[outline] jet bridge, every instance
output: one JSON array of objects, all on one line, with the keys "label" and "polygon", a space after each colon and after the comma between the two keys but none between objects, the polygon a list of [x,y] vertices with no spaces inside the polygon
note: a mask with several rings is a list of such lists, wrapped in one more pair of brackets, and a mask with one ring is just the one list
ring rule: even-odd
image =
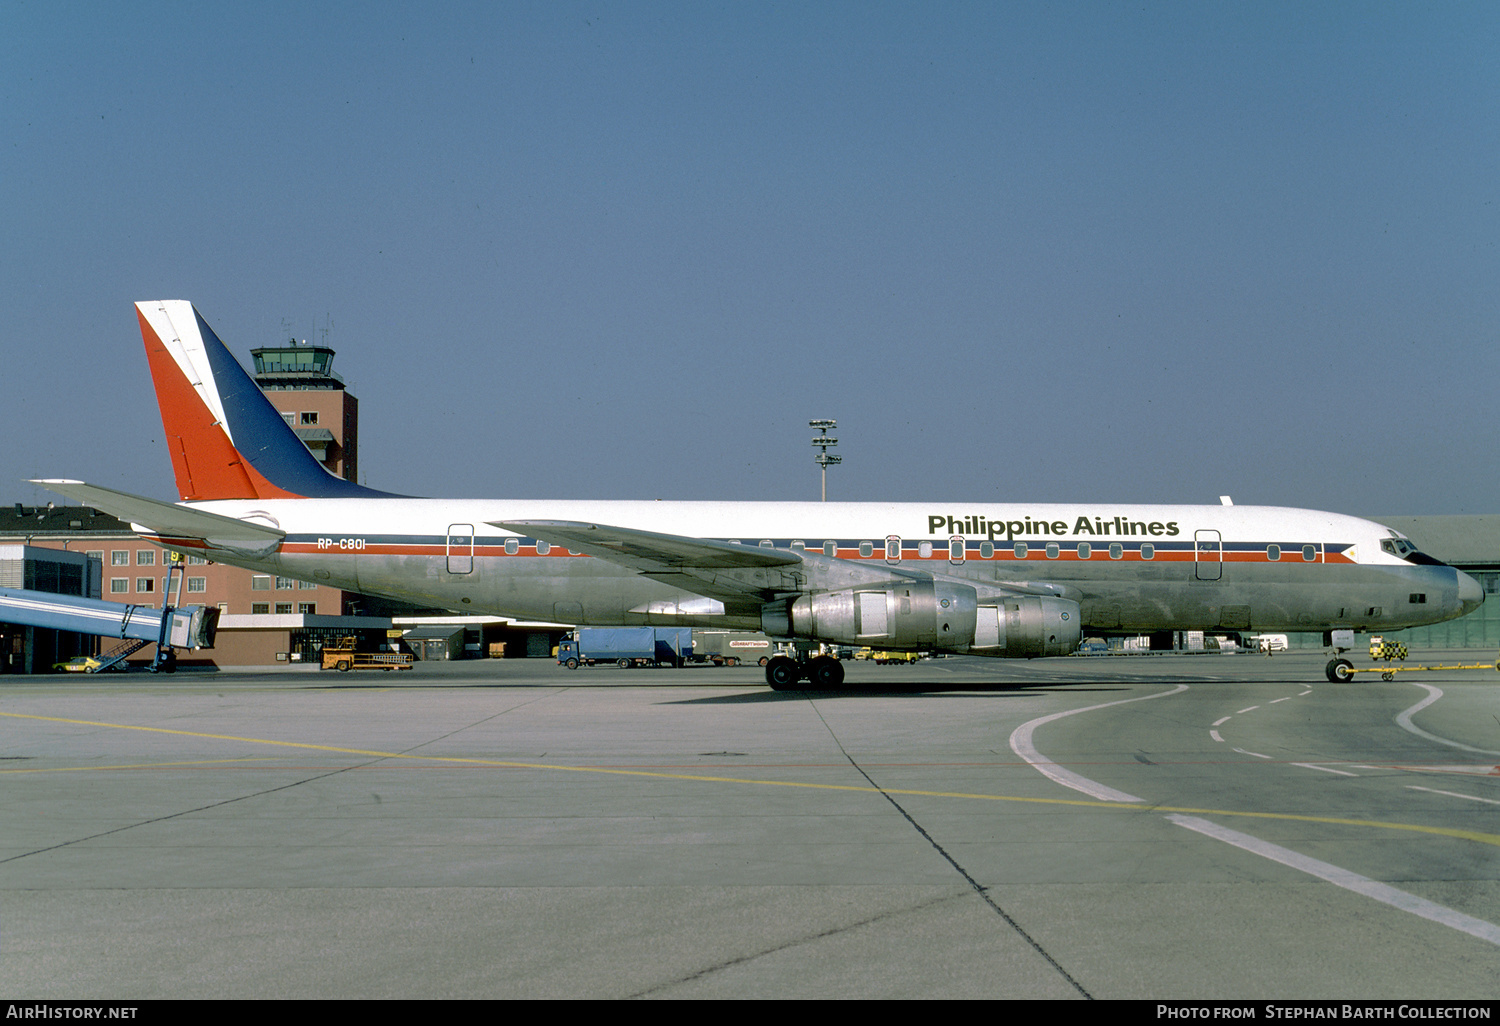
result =
[{"label": "jet bridge", "polygon": [[171,650],[175,648],[195,649],[212,647],[220,610],[216,607],[195,606],[175,607],[168,606],[161,610],[88,598],[22,589],[0,588],[0,621],[117,638],[134,643],[120,646],[104,657],[100,665],[91,672],[107,669],[147,644],[157,643],[158,653],[152,665],[153,670],[170,668],[172,661]]}]

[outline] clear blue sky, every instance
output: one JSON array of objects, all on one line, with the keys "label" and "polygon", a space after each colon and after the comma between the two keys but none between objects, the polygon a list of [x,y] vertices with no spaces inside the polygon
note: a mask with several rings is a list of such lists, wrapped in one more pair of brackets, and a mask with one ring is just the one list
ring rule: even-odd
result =
[{"label": "clear blue sky", "polygon": [[188,298],[245,364],[252,346],[326,335],[362,408],[361,475],[373,487],[415,494],[538,498],[817,498],[809,418],[837,417],[844,465],[829,473],[831,498],[869,500],[1236,502],[1392,513],[1500,512],[1495,436],[1500,385],[1500,4],[1486,3],[448,3],[0,3],[0,291],[0,501],[56,500],[21,479],[58,475],[175,499],[132,302]]}]

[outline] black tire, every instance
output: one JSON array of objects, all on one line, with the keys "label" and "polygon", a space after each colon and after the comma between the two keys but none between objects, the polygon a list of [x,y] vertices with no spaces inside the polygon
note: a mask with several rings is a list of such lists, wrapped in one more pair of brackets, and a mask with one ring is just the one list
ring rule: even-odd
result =
[{"label": "black tire", "polygon": [[1347,682],[1353,678],[1353,665],[1348,659],[1336,658],[1329,661],[1325,669],[1327,678],[1330,682],[1341,683]]},{"label": "black tire", "polygon": [[766,663],[766,679],[769,686],[774,690],[781,691],[794,689],[800,678],[799,666],[791,659],[783,656],[779,656]]},{"label": "black tire", "polygon": [[842,685],[844,678],[844,670],[842,666],[837,660],[827,656],[820,656],[812,660],[808,667],[808,675],[810,683],[816,688],[828,690],[836,689]]},{"label": "black tire", "polygon": [[336,664],[336,669],[340,672],[347,672],[352,668],[349,660],[339,660]]},{"label": "black tire", "polygon": [[631,665],[631,660],[624,658],[617,659],[617,666],[622,669],[627,668]]},{"label": "black tire", "polygon": [[571,670],[575,670],[579,668],[579,661],[575,658],[570,658],[565,661],[564,665]]}]

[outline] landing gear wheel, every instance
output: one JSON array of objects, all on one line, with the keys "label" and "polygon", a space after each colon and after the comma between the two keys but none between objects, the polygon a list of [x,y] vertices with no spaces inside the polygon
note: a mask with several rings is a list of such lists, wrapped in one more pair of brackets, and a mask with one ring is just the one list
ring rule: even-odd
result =
[{"label": "landing gear wheel", "polygon": [[794,689],[801,675],[798,667],[794,660],[784,656],[779,656],[770,660],[766,666],[766,679],[769,686],[774,690],[780,691]]},{"label": "landing gear wheel", "polygon": [[1353,664],[1347,659],[1336,658],[1329,661],[1325,669],[1326,676],[1329,681],[1338,683],[1347,682],[1353,678]]},{"label": "landing gear wheel", "polygon": [[810,683],[817,688],[829,690],[840,687],[844,679],[844,669],[839,661],[829,656],[821,656],[813,659],[810,663],[807,670]]}]

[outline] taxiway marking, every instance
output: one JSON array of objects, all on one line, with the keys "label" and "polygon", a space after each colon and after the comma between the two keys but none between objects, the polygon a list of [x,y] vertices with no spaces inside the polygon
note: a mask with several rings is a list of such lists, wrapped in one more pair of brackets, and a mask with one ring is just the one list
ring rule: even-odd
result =
[{"label": "taxiway marking", "polygon": [[1452,797],[1461,798],[1492,804],[1500,805],[1500,800],[1486,798],[1438,789],[1429,788],[1417,785],[1407,785],[1408,789],[1423,791]]},{"label": "taxiway marking", "polygon": [[1384,829],[1448,837],[1500,847],[1500,835],[1477,831],[1417,824],[1301,814],[1151,805],[1138,799],[1130,803],[1102,800],[1089,800],[889,788],[796,781],[786,781],[601,767],[542,764],[468,757],[448,757],[362,749],[136,725],[27,714],[0,712],[0,717],[244,743],[415,762],[636,777],[888,795],[903,795],[1044,805],[1252,818]]},{"label": "taxiway marking", "polygon": [[1206,820],[1184,815],[1168,815],[1167,819],[1181,826],[1314,876],[1340,887],[1500,946],[1500,927],[1342,868],[1301,854],[1243,833],[1225,828]]}]

